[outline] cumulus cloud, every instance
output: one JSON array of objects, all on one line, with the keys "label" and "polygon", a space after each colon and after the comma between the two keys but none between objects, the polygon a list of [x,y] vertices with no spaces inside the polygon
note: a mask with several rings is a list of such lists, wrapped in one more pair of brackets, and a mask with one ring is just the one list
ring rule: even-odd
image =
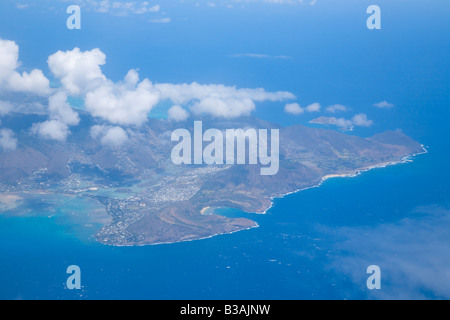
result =
[{"label": "cumulus cloud", "polygon": [[[53,90],[55,94],[50,97],[47,111],[49,115],[49,121],[33,126],[33,131],[41,136],[62,141],[70,134],[68,128],[79,123],[79,116],[66,101],[68,96],[83,98],[85,109],[92,115],[117,125],[141,125],[147,120],[148,114],[161,100],[168,100],[184,109],[188,108],[193,113],[197,115],[208,115],[216,117],[231,118],[250,115],[256,109],[256,103],[267,101],[277,102],[296,98],[293,94],[285,91],[269,92],[261,88],[252,89],[218,84],[200,84],[195,82],[179,84],[164,83],[154,84],[148,79],[140,80],[136,70],[129,70],[123,81],[115,82],[107,78],[103,73],[101,68],[106,62],[106,55],[98,48],[87,51],[81,51],[78,47],[72,50],[59,51],[49,56],[47,61],[50,71],[61,84],[59,88]],[[24,73],[21,77],[15,70],[17,66],[18,48],[14,42],[3,40],[0,44],[0,77],[0,83],[14,84],[15,89],[32,87],[36,90],[49,93],[48,88],[48,80],[44,77],[47,86],[41,87],[32,85],[35,79],[39,79],[40,71],[34,70],[29,74]],[[186,117],[186,113],[175,107],[169,116],[173,119],[181,119]],[[313,104],[305,110],[313,112],[321,108],[319,104]],[[7,103],[0,107],[4,114],[11,108]]]},{"label": "cumulus cloud", "polygon": [[302,113],[306,112],[310,113],[319,112],[321,108],[321,105],[318,103],[314,103],[309,105],[305,108],[303,108],[297,103],[290,103],[285,105],[284,111],[287,113],[295,115],[304,114]]},{"label": "cumulus cloud", "polygon": [[372,125],[373,123],[373,121],[368,119],[366,114],[362,113],[358,114],[356,114],[352,119],[352,123],[357,126],[368,127]]},{"label": "cumulus cloud", "polygon": [[20,65],[18,60],[19,54],[19,49],[16,43],[12,41],[0,39],[0,87],[2,91],[23,92],[31,93],[44,96],[50,93],[49,80],[44,75],[42,71],[37,69],[32,70],[30,73],[24,72],[21,74],[16,70]]},{"label": "cumulus cloud", "polygon": [[345,106],[340,104],[335,104],[337,105],[332,105],[326,108],[326,111],[331,113],[344,112],[349,110],[348,107]]},{"label": "cumulus cloud", "polygon": [[374,106],[378,108],[391,108],[395,107],[395,105],[386,101],[382,101],[377,103],[376,103],[372,106]]},{"label": "cumulus cloud", "polygon": [[180,105],[185,105],[191,103],[191,111],[195,114],[205,114],[217,117],[232,118],[249,115],[255,108],[255,102],[270,101],[281,101],[289,99],[294,99],[295,97],[292,93],[280,91],[276,92],[268,92],[261,88],[253,89],[238,89],[235,87],[214,84],[206,85],[202,85],[195,82],[191,84],[155,84],[154,87],[161,93],[161,99],[169,99],[174,103]]},{"label": "cumulus cloud", "polygon": [[203,99],[193,105],[191,109],[195,114],[199,115],[204,114],[211,115],[216,117],[231,118],[236,118],[242,116],[247,116],[251,114],[251,112],[255,110],[255,103],[251,99],[247,98],[243,99],[227,98],[221,98],[210,97]]},{"label": "cumulus cloud", "polygon": [[297,115],[304,113],[304,109],[297,103],[289,103],[291,104],[286,104],[284,108],[285,112],[290,114]]},{"label": "cumulus cloud", "polygon": [[32,133],[44,138],[54,140],[61,142],[65,141],[70,133],[69,126],[74,126],[79,124],[79,116],[67,102],[67,95],[63,92],[59,92],[49,97],[48,110],[47,110],[50,119],[44,122],[33,124],[31,131]]},{"label": "cumulus cloud", "polygon": [[106,63],[106,55],[98,49],[83,52],[77,48],[65,52],[59,51],[48,58],[49,67],[56,78],[60,79],[64,89],[71,95],[84,96],[86,110],[95,116],[108,121],[113,124],[126,125],[140,125],[146,121],[147,115],[159,101],[167,99],[178,105],[188,105],[193,113],[199,115],[205,114],[217,117],[232,118],[248,115],[255,110],[255,102],[270,101],[279,101],[296,98],[293,94],[288,92],[268,92],[261,88],[255,89],[239,89],[229,86],[212,84],[202,85],[195,82],[190,84],[172,84],[168,83],[152,84],[147,78],[139,83],[139,77],[136,70],[130,70],[123,82],[115,83],[110,80],[102,73],[101,66]]},{"label": "cumulus cloud", "polygon": [[138,73],[134,70],[130,70],[126,76],[123,82],[116,83],[106,78],[100,67],[106,63],[106,55],[98,49],[82,52],[78,47],[72,50],[64,52],[60,51],[50,56],[48,60],[48,64],[51,71],[61,82],[65,90],[71,95],[85,97],[85,108],[94,116],[99,117],[115,124],[128,125],[140,125],[146,121],[147,115],[150,111],[159,101],[159,96],[157,91],[153,90],[151,82],[145,78],[140,84]]},{"label": "cumulus cloud", "polygon": [[229,98],[242,99],[250,99],[257,102],[268,101],[281,101],[287,99],[294,99],[295,97],[292,93],[280,91],[276,92],[268,92],[261,88],[253,89],[238,89],[234,86],[227,86],[220,84],[216,84],[202,85],[195,82],[189,84],[155,84],[155,88],[161,92],[161,99],[169,99],[178,104],[185,104],[192,100],[202,100],[208,98],[212,98],[225,99]]},{"label": "cumulus cloud", "polygon": [[47,62],[50,70],[56,78],[60,80],[64,88],[70,95],[77,96],[81,96],[106,82],[106,78],[103,74],[100,66],[104,65],[106,62],[106,55],[98,49],[94,49],[90,51],[86,51],[82,52],[78,47],[70,51],[59,51],[49,57]]},{"label": "cumulus cloud", "polygon": [[49,98],[49,109],[50,117],[55,120],[58,120],[71,126],[78,125],[80,120],[78,115],[68,103],[66,102],[67,98],[66,93],[60,92]]},{"label": "cumulus cloud", "polygon": [[18,139],[14,138],[14,132],[9,129],[1,129],[0,132],[0,147],[5,151],[11,151],[16,149],[17,147],[17,140]]},{"label": "cumulus cloud", "polygon": [[130,70],[123,83],[114,83],[109,80],[94,90],[86,94],[85,103],[86,109],[94,116],[105,119],[114,124],[127,125],[141,125],[147,120],[147,116],[150,111],[159,101],[159,93],[153,89],[152,83],[147,78],[138,84],[139,78],[135,70]]},{"label": "cumulus cloud", "polygon": [[355,126],[370,127],[373,123],[373,121],[368,119],[366,114],[361,113],[354,116],[350,119],[331,117],[319,117],[310,121],[310,123],[325,125],[332,125],[337,126],[340,130],[345,131],[349,131],[353,130]]},{"label": "cumulus cloud", "polygon": [[97,125],[92,127],[90,133],[92,138],[100,141],[102,145],[113,147],[118,147],[124,144],[128,139],[128,135],[125,130],[120,127],[116,126]]},{"label": "cumulus cloud", "polygon": [[30,73],[24,72],[20,74],[16,72],[12,73],[9,79],[8,84],[9,88],[13,91],[34,93],[40,95],[47,95],[50,91],[49,85],[49,81],[44,75],[41,70],[34,69]]},{"label": "cumulus cloud", "polygon": [[314,112],[319,112],[321,108],[321,105],[318,103],[314,103],[309,105],[305,108],[306,111],[311,113]]},{"label": "cumulus cloud", "polygon": [[177,122],[184,121],[189,117],[189,113],[179,105],[173,105],[168,111],[168,116],[169,120],[172,120]]},{"label": "cumulus cloud", "polygon": [[67,124],[59,120],[49,120],[47,121],[33,124],[31,131],[34,134],[46,139],[55,140],[61,142],[65,142],[70,132],[69,128]]},{"label": "cumulus cloud", "polygon": [[287,92],[268,92],[261,88],[255,89],[239,89],[230,86],[210,84],[202,85],[195,82],[190,84],[172,84],[168,83],[152,84],[147,78],[139,83],[139,77],[136,70],[130,70],[123,82],[115,83],[110,80],[102,73],[101,66],[106,63],[106,55],[98,49],[83,52],[77,48],[65,52],[59,51],[48,58],[49,67],[56,78],[60,79],[64,89],[71,95],[84,96],[86,110],[93,115],[106,120],[113,124],[126,125],[140,125],[146,121],[147,115],[158,102],[165,99],[172,101],[175,105],[188,105],[193,113],[198,115],[205,114],[218,117],[231,118],[248,115],[255,110],[255,102],[268,101],[279,101],[295,98],[294,94]]}]

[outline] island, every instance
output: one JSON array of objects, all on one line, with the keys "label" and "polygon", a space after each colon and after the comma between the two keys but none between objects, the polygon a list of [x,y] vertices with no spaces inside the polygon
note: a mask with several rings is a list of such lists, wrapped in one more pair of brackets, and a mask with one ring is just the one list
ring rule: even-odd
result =
[{"label": "island", "polygon": [[425,152],[423,146],[399,130],[389,131],[365,138],[327,129],[297,125],[286,127],[252,117],[230,120],[210,118],[204,121],[204,126],[221,130],[231,128],[279,129],[279,170],[276,175],[270,176],[261,175],[259,165],[176,165],[169,158],[174,143],[169,139],[172,131],[181,127],[192,129],[194,123],[191,119],[181,123],[160,119],[150,119],[142,128],[128,128],[129,139],[125,145],[114,147],[104,145],[92,137],[89,129],[100,121],[86,113],[80,112],[82,126],[78,126],[66,142],[57,143],[31,136],[26,131],[26,126],[40,120],[41,115],[27,114],[6,115],[2,122],[23,125],[23,133],[19,138],[20,144],[16,150],[0,153],[0,194],[6,207],[15,201],[15,196],[24,192],[43,192],[61,194],[75,194],[93,199],[102,204],[111,218],[94,236],[97,241],[106,245],[123,246],[149,245],[196,240],[258,227],[257,223],[248,218],[230,218],[215,213],[214,208],[222,207],[235,208],[250,213],[265,213],[273,204],[273,199],[319,185],[326,179],[333,177],[353,176],[370,169],[409,161],[412,156]]}]

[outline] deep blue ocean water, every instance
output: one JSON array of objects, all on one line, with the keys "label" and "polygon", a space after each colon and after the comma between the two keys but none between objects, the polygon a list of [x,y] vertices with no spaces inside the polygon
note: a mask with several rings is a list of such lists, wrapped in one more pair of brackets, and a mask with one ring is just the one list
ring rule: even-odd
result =
[{"label": "deep blue ocean water", "polygon": [[[249,214],[261,227],[193,242],[143,247],[109,247],[91,241],[84,230],[60,212],[50,217],[42,208],[31,214],[23,216],[0,215],[0,299],[323,299],[450,298],[450,173],[449,169],[450,69],[449,5],[447,0],[419,1],[377,1],[383,10],[383,28],[378,32],[369,32],[365,27],[365,10],[371,1],[355,1],[339,2],[318,0],[315,7],[268,7],[255,4],[245,9],[211,11],[204,6],[197,10],[183,6],[165,6],[173,21],[166,25],[149,24],[141,18],[129,17],[120,18],[84,12],[83,29],[75,34],[64,28],[66,16],[44,8],[17,12],[14,1],[1,2],[0,38],[14,40],[20,45],[20,59],[27,70],[39,68],[49,75],[46,58],[58,50],[101,48],[109,58],[103,72],[113,80],[121,80],[130,68],[138,68],[141,75],[157,82],[181,82],[220,83],[242,87],[262,87],[269,91],[286,90],[295,93],[302,106],[318,101],[324,106],[338,103],[348,105],[354,113],[364,112],[375,122],[371,128],[359,128],[350,134],[368,136],[385,130],[401,128],[408,135],[427,146],[429,153],[417,156],[413,162],[370,171],[353,178],[328,179],[323,185],[278,199],[266,215]],[[305,124],[315,115],[295,117],[282,113],[283,104],[264,103],[257,106],[256,116],[286,125]],[[366,287],[366,267],[373,264],[379,265],[382,271],[382,290],[369,292]],[[65,289],[66,267],[74,264],[81,268],[82,291]],[[287,55],[289,59],[250,59],[229,57],[241,53],[261,53],[271,55]],[[372,104],[383,100],[394,103],[396,107],[390,110],[375,109]],[[88,205],[74,200],[66,211],[83,210]],[[230,216],[243,214],[225,210]]]},{"label": "deep blue ocean water", "polygon": [[[395,265],[389,265],[389,257],[392,253],[383,251],[385,243],[373,242],[381,225],[389,225],[395,229],[400,220],[412,216],[418,225],[426,216],[413,213],[415,207],[449,203],[447,183],[449,177],[445,170],[429,170],[445,163],[436,160],[436,156],[430,147],[430,153],[418,156],[414,162],[373,170],[352,178],[328,179],[320,188],[313,188],[275,200],[275,206],[265,215],[249,215],[260,224],[258,228],[196,241],[175,244],[138,247],[109,247],[90,241],[71,231],[68,225],[47,217],[0,217],[0,245],[2,283],[0,289],[0,299],[79,299],[317,299],[360,299],[385,297],[365,289],[365,268],[372,263],[386,269],[386,278],[398,271]],[[73,264],[80,266],[82,273],[82,290],[65,290],[66,267]],[[433,289],[418,287],[403,293],[415,299],[420,292],[426,297],[434,297]],[[388,296],[400,286],[408,287],[409,278],[403,283],[397,280],[395,289],[387,282],[381,291]],[[421,250],[437,243],[424,243],[420,239],[416,264],[421,265]],[[396,256],[408,255],[397,242],[393,241],[391,247],[400,246]],[[372,242],[369,254],[360,251],[366,247],[365,242]],[[232,210],[222,210],[227,215],[240,215]],[[362,236],[363,242],[351,242],[356,236]],[[449,245],[448,236],[442,240],[444,245]],[[438,230],[450,226],[446,225],[436,226]],[[408,242],[419,241],[413,237]],[[441,254],[448,256],[448,251]]]}]

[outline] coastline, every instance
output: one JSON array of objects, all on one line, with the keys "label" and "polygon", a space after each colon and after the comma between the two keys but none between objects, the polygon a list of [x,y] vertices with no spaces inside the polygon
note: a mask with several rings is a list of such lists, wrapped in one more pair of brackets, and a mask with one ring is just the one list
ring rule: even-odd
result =
[{"label": "coastline", "polygon": [[156,243],[140,244],[131,244],[117,245],[113,244],[109,246],[118,247],[142,247],[149,246],[164,245],[181,243],[186,242],[190,242],[199,240],[203,240],[215,237],[215,236],[224,235],[228,235],[242,231],[250,230],[259,227],[259,224],[257,222],[253,221],[255,224],[254,226],[242,229],[237,230],[230,232],[226,232],[214,234],[208,236],[192,239],[188,239],[171,242],[160,242]]},{"label": "coastline", "polygon": [[308,187],[303,188],[290,192],[278,195],[271,198],[271,203],[264,211],[260,212],[254,212],[257,214],[265,214],[273,207],[275,199],[281,199],[288,195],[294,194],[308,189],[320,187],[327,179],[334,178],[350,178],[355,177],[365,172],[369,171],[373,169],[382,168],[395,165],[413,162],[413,158],[419,155],[423,154],[427,154],[428,152],[424,145],[421,145],[422,152],[418,152],[403,157],[397,161],[391,161],[358,169],[348,173],[344,173],[328,174],[324,176],[320,179],[319,183]]},{"label": "coastline", "polygon": [[[253,212],[256,214],[266,214],[274,205],[274,199],[281,199],[288,195],[297,193],[308,189],[320,187],[326,180],[333,178],[350,178],[358,176],[363,173],[373,169],[382,168],[395,165],[413,162],[413,158],[419,155],[428,153],[428,151],[423,144],[421,145],[422,151],[402,157],[400,160],[394,161],[390,161],[357,169],[347,173],[337,173],[324,175],[317,184],[290,192],[271,197],[271,203],[263,212]],[[139,247],[161,245],[188,242],[208,239],[220,235],[227,235],[242,231],[248,230],[259,227],[258,222],[252,221],[256,224],[254,226],[229,232],[224,232],[203,237],[192,239],[181,240],[172,242],[165,242],[142,244],[137,244],[113,245],[111,246],[124,247]],[[211,209],[214,214],[215,209],[208,206],[201,209],[199,213],[204,214],[205,210]]]}]

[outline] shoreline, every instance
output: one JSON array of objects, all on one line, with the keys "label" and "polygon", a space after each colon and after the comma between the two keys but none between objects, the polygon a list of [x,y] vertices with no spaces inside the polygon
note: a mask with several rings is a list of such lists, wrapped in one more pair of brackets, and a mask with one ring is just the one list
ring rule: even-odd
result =
[{"label": "shoreline", "polygon": [[275,199],[281,199],[286,196],[300,192],[306,190],[319,187],[327,180],[333,178],[352,178],[358,176],[363,173],[374,169],[381,168],[385,168],[385,167],[413,162],[413,158],[419,155],[423,154],[427,154],[428,152],[424,145],[421,145],[422,151],[402,157],[400,160],[394,161],[385,162],[380,164],[370,166],[355,170],[349,173],[328,174],[324,176],[320,179],[319,183],[312,186],[307,187],[283,194],[278,195],[271,198],[271,203],[268,208],[261,212],[254,212],[257,214],[265,214],[273,207]]},{"label": "shoreline", "polygon": [[[326,180],[333,178],[352,178],[358,176],[363,173],[371,170],[401,164],[413,162],[413,158],[419,155],[428,153],[428,150],[421,144],[422,152],[419,152],[405,156],[396,161],[390,161],[357,169],[348,173],[344,173],[328,174],[322,177],[317,184],[290,192],[271,197],[271,203],[263,212],[254,212],[254,214],[266,214],[274,205],[274,199],[281,199],[291,194],[294,194],[308,189],[320,187]],[[242,231],[258,228],[259,224],[255,221],[251,220],[256,224],[254,226],[229,232],[220,233],[198,238],[170,242],[166,242],[142,244],[116,245],[112,244],[111,246],[122,247],[138,247],[173,244],[208,239],[220,235],[227,235]],[[211,207],[207,206],[199,211],[202,214]],[[212,208],[214,214],[215,209]]]},{"label": "shoreline", "polygon": [[231,232],[227,232],[219,233],[203,237],[193,239],[189,239],[171,242],[160,242],[156,243],[140,244],[132,244],[118,245],[114,244],[108,245],[110,244],[105,244],[103,245],[107,245],[115,247],[143,247],[147,246],[166,245],[175,244],[179,243],[190,242],[194,241],[210,239],[211,238],[222,235],[228,235],[242,231],[250,230],[259,227],[259,224],[257,222],[253,221],[256,225],[247,228],[236,230]]}]

